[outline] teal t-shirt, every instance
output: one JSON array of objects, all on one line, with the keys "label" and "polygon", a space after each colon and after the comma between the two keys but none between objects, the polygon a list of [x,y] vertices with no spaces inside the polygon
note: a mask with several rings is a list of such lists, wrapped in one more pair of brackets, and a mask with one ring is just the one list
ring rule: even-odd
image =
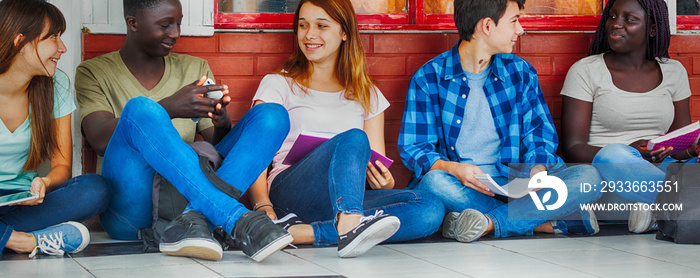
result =
[{"label": "teal t-shirt", "polygon": [[[37,175],[36,171],[23,172],[22,168],[27,160],[30,147],[31,130],[29,116],[14,132],[10,132],[1,120],[0,123],[0,189],[5,190],[28,190],[32,181]],[[76,107],[70,88],[70,81],[64,72],[57,71],[53,78],[54,80],[54,118],[57,119],[68,115],[74,111]]]}]

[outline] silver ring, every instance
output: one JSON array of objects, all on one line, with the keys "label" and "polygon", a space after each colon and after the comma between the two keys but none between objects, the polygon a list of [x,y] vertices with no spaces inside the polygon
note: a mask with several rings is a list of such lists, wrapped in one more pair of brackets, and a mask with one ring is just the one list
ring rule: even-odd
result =
[{"label": "silver ring", "polygon": [[654,162],[656,161],[656,157],[655,156],[651,156],[651,161]]}]

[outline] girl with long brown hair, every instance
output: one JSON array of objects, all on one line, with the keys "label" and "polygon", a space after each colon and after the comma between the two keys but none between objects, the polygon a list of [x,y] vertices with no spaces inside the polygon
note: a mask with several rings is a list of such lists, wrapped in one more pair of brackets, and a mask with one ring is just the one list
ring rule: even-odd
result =
[{"label": "girl with long brown hair", "polygon": [[[89,242],[89,234],[85,226],[75,221],[82,221],[101,213],[108,203],[109,191],[99,175],[87,175],[71,178],[72,143],[71,134],[71,112],[75,109],[68,78],[63,72],[57,72],[57,62],[67,50],[60,37],[66,26],[62,13],[54,6],[43,1],[31,0],[3,0],[0,6],[0,196],[29,191],[36,198],[9,206],[0,206],[0,252],[6,247],[20,253],[39,252],[52,255],[61,255],[65,252],[75,253],[83,249]],[[36,169],[48,158],[51,167],[46,176],[39,176]]]},{"label": "girl with long brown hair", "polygon": [[[387,166],[378,161],[370,161],[371,149],[384,155],[384,112],[390,104],[370,79],[353,7],[350,0],[302,0],[296,10],[294,20],[294,31],[297,41],[295,52],[280,70],[263,79],[253,100],[256,105],[263,102],[279,103],[287,109],[291,125],[290,132],[274,159],[269,176],[265,172],[251,190],[255,210],[265,210],[272,219],[285,215],[278,223],[288,228],[296,244],[315,244],[319,245],[338,244],[339,257],[356,257],[380,242],[411,240],[429,235],[437,231],[445,211],[436,197],[426,192],[392,189],[396,183]],[[320,131],[335,135],[295,163],[284,162],[292,146],[303,131]],[[373,190],[365,190],[366,186]]]}]

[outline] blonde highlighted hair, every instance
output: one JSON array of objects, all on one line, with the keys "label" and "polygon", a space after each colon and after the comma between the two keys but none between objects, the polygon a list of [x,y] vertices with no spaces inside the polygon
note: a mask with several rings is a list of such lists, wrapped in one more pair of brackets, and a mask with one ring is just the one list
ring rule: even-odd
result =
[{"label": "blonde highlighted hair", "polygon": [[[345,98],[359,102],[363,107],[365,114],[369,113],[372,100],[376,95],[375,86],[369,76],[364,51],[357,24],[355,11],[350,0],[301,0],[295,11],[293,33],[298,36],[299,13],[302,5],[308,3],[321,7],[332,19],[340,24],[342,30],[348,38],[341,43],[335,69],[335,76],[345,89]],[[297,43],[294,53],[276,73],[293,79],[294,83],[298,83],[305,92],[309,86],[312,70],[312,66]]]}]

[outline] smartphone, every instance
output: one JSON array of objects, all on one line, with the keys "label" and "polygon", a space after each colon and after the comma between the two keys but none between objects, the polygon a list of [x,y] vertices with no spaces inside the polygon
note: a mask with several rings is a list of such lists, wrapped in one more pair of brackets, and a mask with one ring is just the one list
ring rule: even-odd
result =
[{"label": "smartphone", "polygon": [[29,191],[23,191],[21,192],[6,195],[0,196],[0,206],[4,206],[12,204],[19,203],[30,200],[38,199],[39,197],[40,196]]}]

